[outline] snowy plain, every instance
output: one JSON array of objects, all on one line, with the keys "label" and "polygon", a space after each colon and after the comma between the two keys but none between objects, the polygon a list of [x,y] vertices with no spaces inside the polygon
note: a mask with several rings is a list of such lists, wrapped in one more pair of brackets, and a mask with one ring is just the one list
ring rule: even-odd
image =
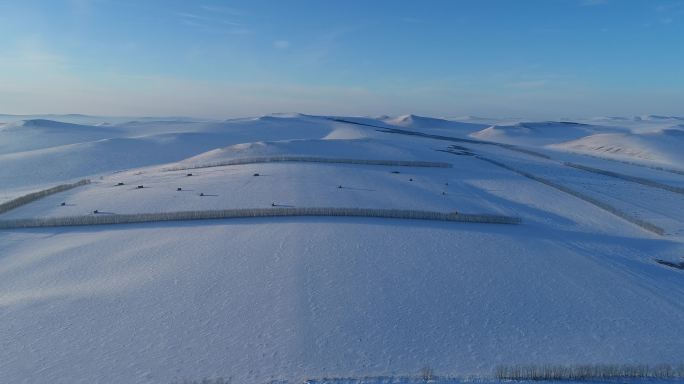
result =
[{"label": "snowy plain", "polygon": [[[128,119],[81,116],[0,116],[0,202],[57,184],[89,177],[93,183],[52,195],[0,215],[0,220],[102,214],[143,213],[272,206],[388,208],[509,215],[522,218],[522,225],[497,225],[369,218],[292,217],[0,230],[0,383],[169,383],[220,377],[235,383],[298,382],[325,377],[412,376],[428,365],[439,375],[489,377],[498,364],[679,364],[684,362],[684,272],[655,261],[684,262],[684,194],[566,166],[570,162],[678,187],[684,186],[682,119],[674,117],[607,118],[552,122],[449,120],[410,115],[395,117],[336,117],[280,114],[222,121],[181,118]],[[449,162],[450,168],[286,162],[203,167],[224,161],[281,156],[304,156],[339,159]],[[491,160],[564,186],[664,229],[664,235],[656,235],[596,205],[485,160]]]}]

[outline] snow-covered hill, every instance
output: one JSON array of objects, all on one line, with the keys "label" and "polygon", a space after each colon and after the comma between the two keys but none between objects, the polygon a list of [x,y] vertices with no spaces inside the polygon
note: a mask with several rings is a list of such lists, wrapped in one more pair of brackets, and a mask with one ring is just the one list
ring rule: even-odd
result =
[{"label": "snow-covered hill", "polygon": [[39,119],[29,119],[0,125],[0,155],[11,153],[27,151],[64,145],[122,136],[124,133],[107,126],[92,126],[68,123],[56,121]]},{"label": "snow-covered hill", "polygon": [[266,138],[271,140],[290,139],[321,138],[331,133],[337,124],[328,120],[269,116],[255,119],[239,119],[222,122],[155,121],[122,123],[114,126],[83,126],[43,120],[30,120],[11,124],[0,131],[0,148],[5,152],[0,155],[0,176],[5,188],[24,188],[32,185],[58,182],[111,171],[181,160],[205,151],[234,144],[256,141]]},{"label": "snow-covered hill", "polygon": [[478,122],[449,120],[437,118],[427,117],[410,114],[396,117],[389,117],[381,120],[389,125],[418,130],[428,133],[435,134],[457,135],[461,136],[476,132],[488,125]]},{"label": "snow-covered hill", "polygon": [[[417,375],[427,365],[444,376],[490,376],[495,365],[612,363],[627,364],[680,364],[684,341],[684,273],[671,266],[684,261],[684,232],[683,175],[668,168],[682,168],[682,157],[672,157],[681,133],[676,124],[640,130],[611,120],[610,124],[530,123],[494,127],[421,117],[335,117],[283,114],[232,120],[148,119],[131,122],[101,120],[104,125],[77,125],[28,118],[0,127],[0,203],[24,193],[87,176],[92,183],[57,193],[1,214],[2,223],[31,218],[133,214],[241,208],[298,207],[381,208],[506,215],[523,219],[520,226],[358,217],[281,217],[0,230],[0,383],[168,383],[222,377],[235,383],[302,382],[307,378]],[[602,159],[601,151],[572,145],[600,139],[650,149],[649,164],[669,165],[667,170]],[[287,158],[326,158],[332,162],[265,161]],[[416,166],[415,162],[448,163],[449,167]],[[591,167],[591,172],[567,164]]]},{"label": "snow-covered hill", "polygon": [[493,125],[469,135],[473,138],[500,143],[579,153],[610,159],[657,167],[666,167],[684,171],[684,158],[681,151],[684,132],[682,122],[675,117],[646,116],[632,119],[622,118],[599,118],[579,121],[541,122],[523,122],[512,124]]},{"label": "snow-covered hill", "polygon": [[630,161],[641,161],[653,164],[660,164],[681,169],[684,169],[684,127],[680,125],[675,127],[644,133],[603,133],[591,135],[574,140],[553,145],[552,148],[585,153]]},{"label": "snow-covered hill", "polygon": [[480,131],[472,133],[470,137],[486,140],[512,144],[533,145],[542,145],[556,143],[563,141],[578,139],[599,132],[607,133],[625,131],[610,127],[600,127],[581,123],[562,121],[564,122],[522,122],[510,125],[494,125]]}]

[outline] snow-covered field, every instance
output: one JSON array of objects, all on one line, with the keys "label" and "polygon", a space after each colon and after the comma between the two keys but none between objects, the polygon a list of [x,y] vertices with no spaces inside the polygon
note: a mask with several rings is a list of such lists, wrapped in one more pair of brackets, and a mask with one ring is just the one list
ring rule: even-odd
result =
[{"label": "snow-covered field", "polygon": [[[0,203],[54,185],[89,177],[93,183],[45,197],[0,215],[0,220],[91,215],[106,215],[281,206],[405,209],[514,216],[522,219],[520,226],[346,217],[286,217],[0,230],[0,383],[169,383],[218,377],[234,383],[265,383],[276,379],[298,384],[309,378],[352,378],[417,376],[428,365],[437,375],[453,377],[491,376],[495,366],[523,364],[678,364],[684,362],[684,271],[655,262],[684,263],[684,194],[565,165],[569,162],[679,188],[684,187],[684,119],[674,117],[604,118],[557,122],[491,121],[484,119],[447,120],[410,115],[395,117],[334,117],[282,114],[224,121],[166,118],[132,120],[83,116],[0,116]],[[356,160],[352,163],[265,162],[203,167],[237,159],[274,158],[290,156]],[[362,160],[449,163],[450,168],[362,164]],[[665,233],[659,236],[625,220],[625,216],[655,225]]]}]

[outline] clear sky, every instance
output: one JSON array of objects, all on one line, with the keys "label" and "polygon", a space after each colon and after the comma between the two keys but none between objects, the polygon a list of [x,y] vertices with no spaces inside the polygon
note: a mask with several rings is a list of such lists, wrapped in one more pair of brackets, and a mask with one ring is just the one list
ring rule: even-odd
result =
[{"label": "clear sky", "polygon": [[118,115],[180,115],[218,117],[250,116],[273,112],[291,112],[364,115],[412,113],[452,117],[466,115],[548,117],[573,117],[606,115],[669,114],[684,115],[684,0],[247,0],[231,1],[205,0],[0,0],[0,113],[76,113]]}]

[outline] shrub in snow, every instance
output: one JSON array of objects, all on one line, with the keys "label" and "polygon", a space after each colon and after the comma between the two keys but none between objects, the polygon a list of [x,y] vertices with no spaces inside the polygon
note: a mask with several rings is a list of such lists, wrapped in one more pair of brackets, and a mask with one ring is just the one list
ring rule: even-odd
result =
[{"label": "shrub in snow", "polygon": [[421,371],[420,376],[422,380],[427,381],[425,382],[432,380],[434,376],[434,374],[433,370],[430,366],[426,366],[421,369]]},{"label": "shrub in snow", "polygon": [[175,382],[175,384],[228,384],[232,382],[232,380],[226,380],[222,378],[210,379],[206,378],[199,381],[193,380],[184,380],[179,382]]},{"label": "shrub in snow", "polygon": [[578,365],[568,366],[558,365],[500,366],[495,368],[494,374],[497,379],[506,380],[584,380],[599,379],[622,378],[679,378],[684,377],[684,364],[675,367],[668,364],[654,365],[634,365],[588,364],[586,365]]},{"label": "shrub in snow", "polygon": [[0,204],[0,213],[2,213],[37,200],[50,195],[61,192],[80,186],[85,185],[90,183],[90,180],[85,179],[77,182],[76,183],[59,185],[51,188],[36,192],[30,193]]}]

